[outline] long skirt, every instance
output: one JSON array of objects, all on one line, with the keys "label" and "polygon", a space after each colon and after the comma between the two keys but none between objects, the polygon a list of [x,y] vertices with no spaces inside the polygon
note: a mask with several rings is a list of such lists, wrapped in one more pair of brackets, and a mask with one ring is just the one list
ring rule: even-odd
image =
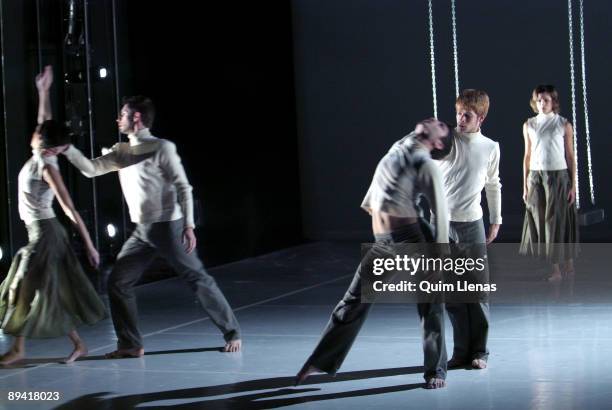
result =
[{"label": "long skirt", "polygon": [[33,221],[27,226],[29,243],[18,251],[14,258],[6,278],[0,286],[0,326],[5,334],[33,338],[46,338],[66,335],[82,323],[93,324],[106,317],[105,307],[81,266],[69,242],[68,234],[56,218]]},{"label": "long skirt", "polygon": [[548,262],[557,264],[577,256],[579,248],[577,214],[575,203],[570,205],[567,199],[571,185],[568,169],[552,171],[530,171],[528,178],[528,194],[526,200],[526,210],[522,234],[520,253],[544,258]]}]

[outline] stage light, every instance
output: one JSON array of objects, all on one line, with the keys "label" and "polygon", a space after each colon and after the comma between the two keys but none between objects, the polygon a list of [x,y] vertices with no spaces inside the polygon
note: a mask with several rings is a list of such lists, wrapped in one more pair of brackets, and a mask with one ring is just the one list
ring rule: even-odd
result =
[{"label": "stage light", "polygon": [[110,238],[114,238],[116,235],[117,231],[116,227],[112,224],[108,224],[106,228],[107,233]]},{"label": "stage light", "polygon": [[102,66],[99,70],[99,77],[102,79],[106,78],[108,73],[107,74],[107,69],[103,67]]},{"label": "stage light", "polygon": [[0,248],[0,260],[2,260],[3,256],[3,251],[1,247]]}]

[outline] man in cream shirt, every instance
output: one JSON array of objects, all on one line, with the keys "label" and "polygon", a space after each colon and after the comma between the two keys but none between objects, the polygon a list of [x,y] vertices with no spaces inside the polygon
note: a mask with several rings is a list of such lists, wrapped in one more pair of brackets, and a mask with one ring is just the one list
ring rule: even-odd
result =
[{"label": "man in cream shirt", "polygon": [[[484,91],[469,89],[462,91],[456,102],[456,114],[457,126],[451,153],[438,163],[443,174],[444,188],[448,203],[450,225],[449,230],[451,239],[458,243],[475,244],[489,244],[495,240],[502,222],[501,213],[501,185],[499,175],[500,152],[498,143],[482,135],[481,126],[488,112],[489,104],[489,97]],[[489,303],[480,303],[447,303],[446,307],[453,326],[454,350],[448,368],[470,365],[474,368],[483,369],[487,366],[488,353],[487,345],[489,318]],[[481,192],[485,190],[489,212],[490,225],[488,235],[485,236],[481,204]]]},{"label": "man in cream shirt", "polygon": [[122,247],[110,276],[108,288],[112,317],[118,340],[117,350],[107,354],[106,358],[139,357],[144,354],[143,341],[137,325],[137,306],[133,287],[151,260],[156,256],[162,256],[181,278],[185,280],[196,294],[202,306],[223,334],[226,344],[223,351],[235,352],[241,349],[240,327],[230,306],[213,278],[207,274],[197,254],[194,227],[192,190],[173,142],[152,136],[149,130],[154,120],[154,108],[150,99],[140,96],[125,98],[118,122],[119,131],[128,135],[129,143],[118,143],[100,157],[90,160],[72,145],[60,147],[67,159],[87,177],[94,177],[118,170],[122,190],[129,208],[130,216],[136,227],[131,236]]}]

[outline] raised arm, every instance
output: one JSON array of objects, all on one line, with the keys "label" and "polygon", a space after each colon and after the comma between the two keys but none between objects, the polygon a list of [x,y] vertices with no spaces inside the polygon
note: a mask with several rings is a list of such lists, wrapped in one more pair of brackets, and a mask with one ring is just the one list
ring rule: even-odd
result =
[{"label": "raised arm", "polygon": [[91,178],[111,172],[116,171],[120,169],[120,155],[117,143],[110,151],[110,152],[100,157],[94,159],[90,159],[83,155],[82,152],[72,145],[62,146],[59,150],[53,153],[62,152],[68,160],[87,177]]},{"label": "raised arm", "polygon": [[60,173],[56,168],[50,165],[45,165],[43,169],[43,177],[47,182],[55,194],[64,212],[74,225],[85,243],[88,259],[91,265],[96,268],[99,264],[99,255],[92,241],[86,226],[75,208],[71,197],[66,188]]},{"label": "raised arm", "polygon": [[37,75],[35,81],[38,92],[39,101],[38,108],[37,123],[42,124],[43,122],[52,118],[52,114],[49,95],[51,86],[53,81],[53,73],[52,66],[49,65],[45,67],[43,72]]},{"label": "raised arm", "polygon": [[[43,156],[56,155],[60,153],[64,153],[70,162],[82,172],[86,177],[92,177],[104,174],[118,169],[117,156],[112,149],[110,154],[91,160],[87,158],[77,149],[71,145],[63,145],[43,150]],[[38,124],[42,124],[43,122],[52,118],[49,93],[53,80],[53,68],[49,65],[45,67],[44,71],[36,76],[36,85],[38,92],[39,99],[38,110]]]}]

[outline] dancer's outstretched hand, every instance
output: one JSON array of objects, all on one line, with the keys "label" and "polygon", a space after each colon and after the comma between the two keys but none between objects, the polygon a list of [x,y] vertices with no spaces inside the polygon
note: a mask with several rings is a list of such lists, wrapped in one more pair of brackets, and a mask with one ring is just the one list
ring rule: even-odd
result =
[{"label": "dancer's outstretched hand", "polygon": [[51,65],[46,65],[43,72],[37,75],[35,80],[36,86],[39,92],[48,92],[50,88],[53,81],[53,70]]},{"label": "dancer's outstretched hand", "polygon": [[97,268],[99,265],[100,261],[100,257],[98,251],[93,247],[89,247],[87,250],[87,254],[88,260],[92,267]]},{"label": "dancer's outstretched hand", "polygon": [[182,241],[183,245],[185,245],[185,249],[186,253],[190,254],[196,247],[197,241],[194,232],[193,228],[189,227],[186,227],[183,232],[183,236]]},{"label": "dancer's outstretched hand", "polygon": [[42,151],[42,155],[45,156],[51,156],[60,154],[67,150],[70,144],[64,144],[66,145],[62,145],[50,148],[47,148]]}]

